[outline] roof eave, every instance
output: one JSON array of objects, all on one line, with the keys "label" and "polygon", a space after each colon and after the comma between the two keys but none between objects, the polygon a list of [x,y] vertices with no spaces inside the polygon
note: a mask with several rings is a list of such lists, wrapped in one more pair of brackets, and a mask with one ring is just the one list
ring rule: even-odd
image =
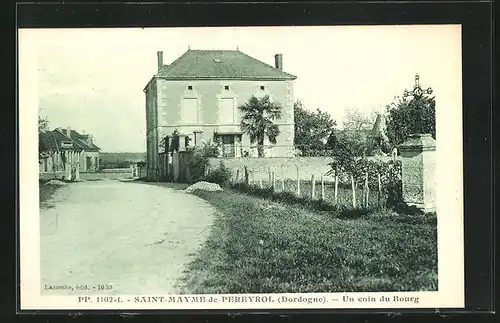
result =
[{"label": "roof eave", "polygon": [[297,77],[292,75],[293,76],[287,77],[232,77],[207,76],[200,77],[192,76],[175,77],[169,76],[155,76],[155,78],[166,80],[243,80],[241,81],[247,80],[251,80],[274,81],[288,81],[297,79]]},{"label": "roof eave", "polygon": [[158,75],[154,75],[148,82],[146,86],[144,87],[143,91],[144,93],[148,90],[147,89],[154,79],[158,78],[159,77]]}]

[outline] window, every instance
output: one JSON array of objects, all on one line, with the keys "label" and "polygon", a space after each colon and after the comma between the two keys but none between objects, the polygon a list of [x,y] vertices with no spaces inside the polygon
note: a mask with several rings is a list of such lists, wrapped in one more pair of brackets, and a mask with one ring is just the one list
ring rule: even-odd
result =
[{"label": "window", "polygon": [[184,124],[198,124],[198,99],[194,98],[185,98],[182,100],[181,113],[181,122]]},{"label": "window", "polygon": [[192,84],[191,86],[190,84],[188,87],[188,90],[192,90],[193,88]]},{"label": "window", "polygon": [[260,86],[260,90],[265,90],[265,86]]},{"label": "window", "polygon": [[61,148],[71,148],[73,147],[73,143],[70,141],[62,141],[61,144]]},{"label": "window", "polygon": [[234,99],[232,98],[221,98],[219,104],[219,123],[222,124],[234,124],[235,120],[234,121],[235,117],[234,115],[235,111],[234,104]]},{"label": "window", "polygon": [[224,86],[225,91],[226,90],[229,90],[230,89],[229,86]]}]

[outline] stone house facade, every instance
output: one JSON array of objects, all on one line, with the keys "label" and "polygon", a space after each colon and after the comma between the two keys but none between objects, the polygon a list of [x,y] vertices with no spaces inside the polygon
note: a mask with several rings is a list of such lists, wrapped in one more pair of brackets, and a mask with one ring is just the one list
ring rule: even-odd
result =
[{"label": "stone house facade", "polygon": [[[249,100],[252,96],[261,97],[268,95],[272,101],[281,104],[283,114],[280,120],[275,121],[280,130],[276,145],[267,150],[266,157],[285,157],[293,155],[294,130],[293,82],[297,77],[283,71],[283,58],[281,54],[275,55],[275,66],[268,65],[238,50],[189,50],[170,65],[163,65],[163,53],[158,51],[158,72],[149,82],[144,90],[146,97],[147,156],[148,178],[157,179],[159,171],[159,154],[164,152],[163,138],[171,135],[176,129],[180,136],[189,139],[190,145],[198,146],[208,142],[222,142],[226,148],[224,157],[237,158],[243,155],[256,156],[257,150],[252,145],[248,134],[242,132],[240,128],[241,114],[238,107]],[[181,140],[181,145],[186,141]],[[266,141],[266,145],[272,146]]]},{"label": "stone house facade", "polygon": [[81,134],[76,131],[69,128],[57,128],[51,131],[44,131],[39,133],[39,172],[41,177],[70,179],[79,178],[79,172],[97,172],[99,169],[99,154],[100,148],[94,144],[92,136],[88,134]]}]

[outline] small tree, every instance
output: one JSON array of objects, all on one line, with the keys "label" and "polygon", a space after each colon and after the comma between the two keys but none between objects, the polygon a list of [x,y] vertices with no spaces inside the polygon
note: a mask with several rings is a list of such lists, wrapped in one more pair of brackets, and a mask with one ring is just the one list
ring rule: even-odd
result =
[{"label": "small tree", "polygon": [[42,117],[39,114],[38,119],[38,128],[39,132],[43,131],[47,131],[48,129],[49,123],[47,119]]},{"label": "small tree", "polygon": [[366,146],[365,141],[361,136],[351,135],[340,135],[337,139],[335,148],[332,153],[335,160],[330,165],[337,176],[341,171],[349,174],[351,181],[353,208],[356,208],[356,181],[359,177],[360,173],[361,165],[365,163],[365,158]]},{"label": "small tree", "polygon": [[258,143],[258,157],[264,157],[264,141],[266,137],[270,143],[275,144],[277,143],[277,138],[280,132],[279,127],[273,122],[280,119],[282,115],[282,107],[277,103],[271,101],[268,95],[261,98],[259,98],[252,96],[249,101],[238,107],[238,108],[243,114],[240,126],[242,131],[249,134],[251,144]]},{"label": "small tree", "polygon": [[324,150],[330,148],[326,142],[335,129],[336,123],[327,112],[324,112],[319,109],[313,112],[305,109],[301,101],[297,101],[294,105],[294,117],[295,129],[294,144],[301,152],[303,156],[314,155],[313,150]]}]

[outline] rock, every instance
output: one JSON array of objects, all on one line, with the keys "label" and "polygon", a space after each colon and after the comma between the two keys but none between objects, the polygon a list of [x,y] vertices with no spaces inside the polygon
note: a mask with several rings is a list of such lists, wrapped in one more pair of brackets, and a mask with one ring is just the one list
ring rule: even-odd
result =
[{"label": "rock", "polygon": [[62,186],[66,186],[67,184],[68,183],[58,180],[53,179],[44,184],[47,185],[51,185]]},{"label": "rock", "polygon": [[184,189],[184,192],[188,193],[192,192],[196,190],[215,191],[223,191],[223,189],[217,184],[204,181],[200,181]]}]

